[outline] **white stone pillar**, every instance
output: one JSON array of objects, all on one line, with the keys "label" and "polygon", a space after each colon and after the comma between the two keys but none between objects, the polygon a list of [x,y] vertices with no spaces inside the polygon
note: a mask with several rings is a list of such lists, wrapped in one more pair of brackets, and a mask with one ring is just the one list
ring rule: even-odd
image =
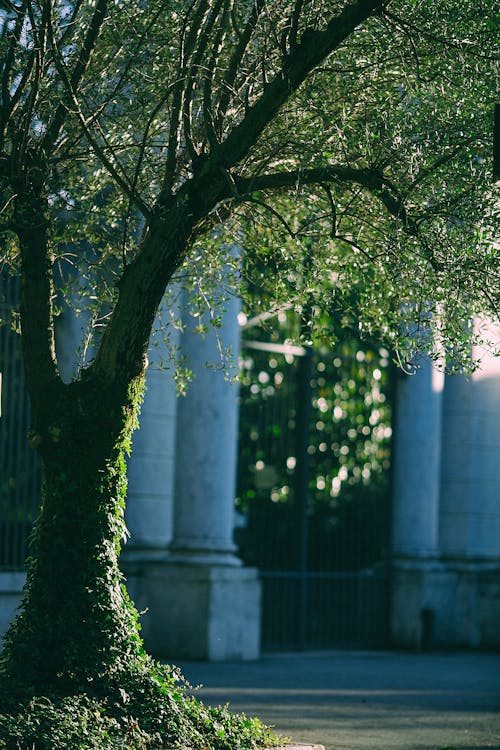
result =
[{"label": "white stone pillar", "polygon": [[173,375],[175,364],[170,361],[169,347],[178,344],[179,334],[172,327],[163,332],[161,319],[157,318],[157,327],[152,336],[148,354],[149,364],[146,376],[146,388],[139,421],[139,428],[134,432],[131,456],[128,468],[128,480],[126,521],[130,536],[126,549],[127,555],[164,555],[172,537],[173,491],[177,398]]},{"label": "white stone pillar", "polygon": [[174,537],[170,552],[177,558],[239,566],[240,562],[234,555],[236,547],[233,542],[235,484],[237,465],[238,403],[238,388],[221,369],[219,345],[225,350],[229,348],[236,363],[239,350],[239,329],[237,320],[240,304],[236,297],[230,297],[226,305],[221,328],[216,331],[210,326],[204,338],[193,331],[195,321],[186,309],[184,317],[186,328],[182,335],[182,351],[194,376],[188,387],[187,395],[180,400],[178,407],[175,480]]},{"label": "white stone pillar", "polygon": [[[178,400],[175,470],[174,517],[174,535],[169,554],[164,560],[152,561],[145,573],[137,570],[140,589],[137,604],[149,610],[143,619],[143,632],[147,647],[157,656],[168,659],[200,659],[217,660],[258,658],[260,643],[260,584],[256,569],[244,568],[235,554],[233,539],[233,523],[237,452],[238,388],[228,380],[221,369],[214,369],[220,362],[220,355],[214,330],[210,329],[204,338],[193,332],[195,322],[186,309],[184,317],[186,328],[181,337],[181,351],[194,375],[186,396]],[[237,359],[239,347],[238,300],[229,298],[219,332],[223,350],[231,346],[233,357]]]},{"label": "white stone pillar", "polygon": [[439,484],[440,470],[443,373],[436,370],[430,360],[424,360],[413,375],[402,375],[399,380],[397,390],[393,480],[393,553],[399,557],[429,558],[437,554],[438,540]]},{"label": "white stone pillar", "polygon": [[414,374],[400,376],[396,396],[396,418],[394,435],[393,478],[393,560],[391,629],[394,645],[430,649],[435,637],[435,600],[440,583],[440,565],[438,561],[438,528],[442,409],[442,392],[444,375],[433,367],[430,360],[423,360]]},{"label": "white stone pillar", "polygon": [[[421,647],[467,647],[498,648],[500,641],[498,626],[500,615],[500,593],[498,587],[498,577],[500,573],[500,363],[498,359],[476,349],[471,356],[482,359],[481,367],[472,376],[446,375],[442,398],[441,454],[439,478],[439,520],[437,546],[435,519],[427,526],[421,518],[407,514],[406,524],[400,521],[399,538],[395,529],[395,561],[393,579],[392,631],[396,644]],[[426,484],[424,464],[432,459],[431,446],[422,449],[421,474],[417,471],[408,477],[407,493],[417,499]],[[500,342],[500,331],[491,329],[488,337]],[[427,542],[418,551],[417,538]],[[397,493],[395,519],[397,528],[398,498]],[[398,457],[396,466],[398,471],[403,471]],[[413,423],[409,418],[407,427],[410,431]],[[400,443],[396,436],[396,454]],[[433,550],[437,551],[437,559],[433,560]],[[405,515],[399,507],[400,518]],[[399,487],[403,480],[400,472]]]},{"label": "white stone pillar", "polygon": [[88,311],[84,310],[79,313],[64,303],[62,307],[62,311],[56,319],[55,324],[55,335],[58,367],[63,382],[68,383],[77,376],[79,367],[88,363],[92,358],[94,351],[93,344],[88,345],[91,330],[91,317]]},{"label": "white stone pillar", "polygon": [[[500,360],[475,347],[471,357],[482,360],[480,366],[469,378],[461,375],[447,376],[444,390],[443,435],[440,522],[440,543],[442,558],[450,580],[446,622],[448,632],[447,645],[488,648],[499,648],[500,594],[498,583],[500,572]],[[487,332],[489,339],[500,343],[500,328],[491,326]]]},{"label": "white stone pillar", "polygon": [[[471,356],[482,359],[480,367],[468,378],[461,375],[447,376],[444,394],[444,417],[440,523],[440,543],[443,556],[452,559],[500,560],[500,358],[474,349]],[[500,330],[491,328],[489,332],[492,338],[500,342]]]}]

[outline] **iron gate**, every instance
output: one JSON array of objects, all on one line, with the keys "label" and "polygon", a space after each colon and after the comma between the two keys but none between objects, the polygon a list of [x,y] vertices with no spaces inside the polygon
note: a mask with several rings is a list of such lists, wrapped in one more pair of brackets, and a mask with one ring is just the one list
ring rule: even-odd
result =
[{"label": "iron gate", "polygon": [[[389,595],[389,572],[388,557],[390,504],[390,408],[387,352],[352,341],[344,341],[334,353],[259,341],[243,342],[237,511],[239,550],[245,563],[260,568],[263,587],[263,614],[262,633],[263,649],[353,646],[358,647],[385,647],[388,643]],[[352,405],[332,375],[341,371],[360,413],[345,414]],[[347,469],[345,457],[357,453]]]}]

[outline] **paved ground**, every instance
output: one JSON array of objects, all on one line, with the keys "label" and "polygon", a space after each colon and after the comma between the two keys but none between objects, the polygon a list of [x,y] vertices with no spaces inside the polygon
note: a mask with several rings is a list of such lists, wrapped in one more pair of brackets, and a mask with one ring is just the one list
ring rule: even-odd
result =
[{"label": "paved ground", "polygon": [[327,750],[472,750],[478,748],[500,749],[500,654],[413,654],[409,653],[336,651],[299,654],[266,655],[259,662],[214,664],[187,662],[179,665],[193,685],[203,684],[197,693],[205,703],[218,704],[229,702],[235,710],[258,716],[297,742],[323,744]]}]

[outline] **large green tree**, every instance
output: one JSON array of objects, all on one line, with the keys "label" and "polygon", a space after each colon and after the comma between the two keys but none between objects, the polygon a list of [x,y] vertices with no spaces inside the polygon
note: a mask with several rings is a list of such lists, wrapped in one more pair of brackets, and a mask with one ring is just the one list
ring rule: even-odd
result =
[{"label": "large green tree", "polygon": [[[245,248],[237,274],[265,290],[269,304],[291,303],[322,326],[322,311],[334,312],[385,339],[403,358],[430,339],[418,331],[429,324],[439,330],[441,345],[459,364],[467,351],[467,320],[475,311],[497,314],[499,278],[490,236],[492,224],[490,164],[494,62],[494,17],[492,0],[327,0],[10,0],[1,3],[0,200],[3,264],[21,276],[20,326],[32,414],[30,439],[43,464],[43,497],[21,613],[7,636],[0,675],[11,695],[61,694],[117,695],[126,677],[130,699],[139,701],[144,680],[155,673],[141,646],[136,614],[122,586],[118,565],[126,484],[124,452],[128,449],[143,389],[148,343],[157,308],[172,280],[182,273],[201,299],[207,298],[221,264],[228,262],[227,244],[239,240]],[[54,338],[56,278],[92,291],[89,337],[94,337],[95,354],[70,384],[61,380]]]}]

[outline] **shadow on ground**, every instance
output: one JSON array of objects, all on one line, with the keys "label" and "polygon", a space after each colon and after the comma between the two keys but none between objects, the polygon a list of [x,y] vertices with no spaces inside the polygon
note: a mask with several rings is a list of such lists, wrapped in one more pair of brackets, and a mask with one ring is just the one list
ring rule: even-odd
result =
[{"label": "shadow on ground", "polygon": [[484,750],[500,750],[500,654],[413,654],[409,653],[338,651],[267,655],[257,662],[243,663],[180,663],[184,674],[193,685],[203,685],[196,692],[208,704],[230,703],[235,710],[257,716],[297,742],[324,744],[326,750]]}]

